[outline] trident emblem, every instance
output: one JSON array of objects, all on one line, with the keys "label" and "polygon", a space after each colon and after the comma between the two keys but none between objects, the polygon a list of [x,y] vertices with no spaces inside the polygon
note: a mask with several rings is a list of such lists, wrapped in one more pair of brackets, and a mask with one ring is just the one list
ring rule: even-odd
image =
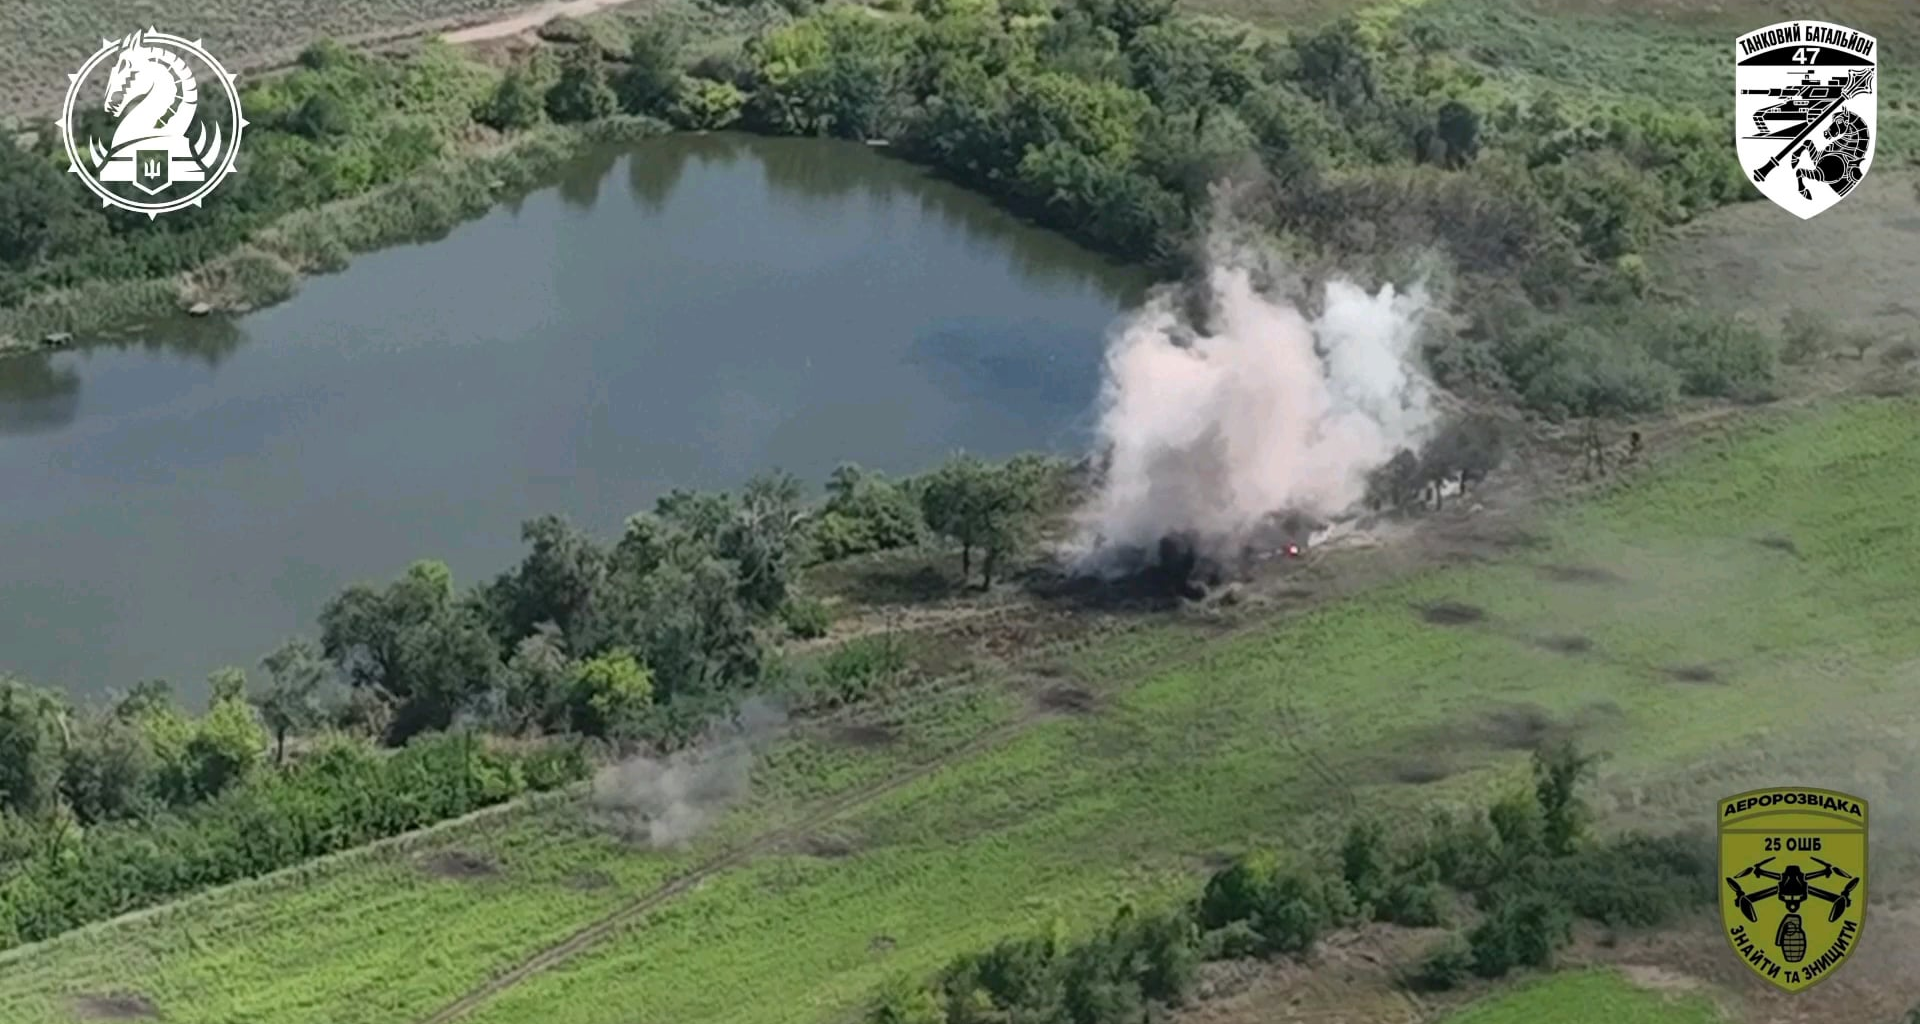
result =
[{"label": "trident emblem", "polygon": [[136,180],[132,184],[149,194],[155,194],[164,190],[171,184],[170,176],[171,154],[165,149],[141,149],[135,153]]}]

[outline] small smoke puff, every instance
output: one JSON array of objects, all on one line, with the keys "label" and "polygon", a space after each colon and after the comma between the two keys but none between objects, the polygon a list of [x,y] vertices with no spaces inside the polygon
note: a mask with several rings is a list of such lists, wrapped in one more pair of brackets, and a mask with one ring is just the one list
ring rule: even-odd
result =
[{"label": "small smoke puff", "polygon": [[784,711],[764,701],[750,701],[729,721],[715,725],[704,743],[660,757],[634,756],[599,771],[592,780],[589,802],[592,817],[598,824],[626,838],[656,848],[681,845],[705,828],[719,813],[748,792],[755,745],[786,722]]},{"label": "small smoke puff", "polygon": [[[1103,481],[1081,515],[1082,543],[1097,563],[1109,552],[1149,550],[1167,536],[1186,535],[1217,551],[1240,544],[1273,514],[1291,510],[1329,519],[1357,503],[1365,493],[1367,474],[1403,447],[1418,447],[1434,423],[1433,388],[1418,360],[1417,341],[1427,298],[1419,288],[1405,294],[1388,285],[1372,293],[1347,280],[1327,283],[1318,316],[1310,320],[1295,303],[1255,286],[1273,273],[1255,253],[1236,258],[1217,254],[1198,295],[1167,289],[1121,325],[1109,347],[1098,432],[1107,459]],[[1207,308],[1206,324],[1197,326],[1182,311],[1195,304]]]}]

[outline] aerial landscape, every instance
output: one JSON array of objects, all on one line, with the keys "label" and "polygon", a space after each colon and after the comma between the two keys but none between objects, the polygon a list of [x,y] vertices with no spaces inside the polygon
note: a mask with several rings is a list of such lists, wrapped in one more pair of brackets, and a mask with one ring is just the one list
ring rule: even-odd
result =
[{"label": "aerial landscape", "polygon": [[[1920,8],[1900,0],[570,0],[19,2],[0,12],[0,480],[0,1024],[670,1024],[1511,1024],[1920,1023],[1920,798],[1920,299]],[[1872,167],[1846,187],[1791,134],[1783,187],[1840,199],[1810,220],[1762,194],[1735,146],[1735,38],[1790,18],[1832,21],[1876,38]],[[237,169],[198,202],[151,217],[80,182],[137,69],[64,114],[68,77],[95,53],[163,45],[193,39],[234,71],[244,136],[217,81],[169,107],[224,122]],[[1734,794],[1808,789],[1862,799],[1871,866],[1804,838],[1738,857],[1715,817]],[[1797,917],[1814,989],[1770,983],[1768,955],[1802,966]]]}]

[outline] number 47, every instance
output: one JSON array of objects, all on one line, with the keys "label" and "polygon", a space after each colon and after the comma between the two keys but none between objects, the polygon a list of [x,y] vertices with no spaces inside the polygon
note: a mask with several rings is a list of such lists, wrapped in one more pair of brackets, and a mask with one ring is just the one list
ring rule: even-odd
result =
[{"label": "number 47", "polygon": [[1792,59],[1795,63],[1808,64],[1814,63],[1819,52],[1819,47],[1801,47],[1796,49]]}]

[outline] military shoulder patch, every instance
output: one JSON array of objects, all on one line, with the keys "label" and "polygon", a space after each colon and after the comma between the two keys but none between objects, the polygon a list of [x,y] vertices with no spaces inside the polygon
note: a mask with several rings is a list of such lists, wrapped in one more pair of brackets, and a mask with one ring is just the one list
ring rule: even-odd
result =
[{"label": "military shoulder patch", "polygon": [[1829,790],[1783,786],[1740,793],[1720,801],[1718,823],[1720,869],[1726,886],[1721,893],[1722,922],[1735,953],[1759,976],[1784,989],[1797,992],[1827,978],[1857,947],[1863,926],[1867,869],[1867,805],[1863,799]]}]

